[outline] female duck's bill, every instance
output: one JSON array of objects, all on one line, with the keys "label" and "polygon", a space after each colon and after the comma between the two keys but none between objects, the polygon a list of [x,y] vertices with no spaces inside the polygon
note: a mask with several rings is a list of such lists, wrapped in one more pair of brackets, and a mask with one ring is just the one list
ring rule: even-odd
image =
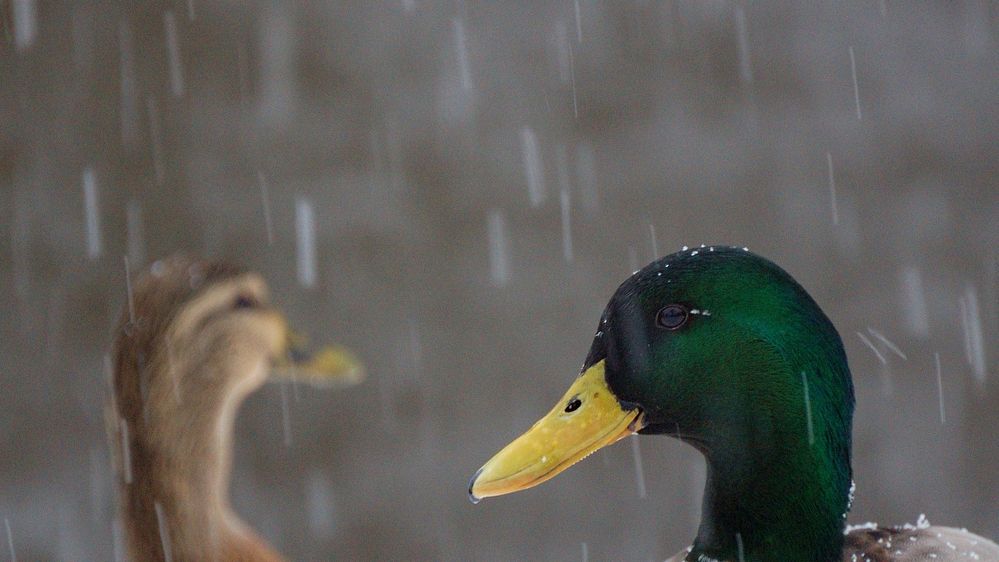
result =
[{"label": "female duck's bill", "polygon": [[307,338],[294,330],[288,329],[285,353],[274,361],[272,372],[277,379],[289,379],[322,387],[334,387],[338,388],[352,386],[362,381],[366,377],[363,365],[351,351],[339,345],[328,345],[313,354],[308,351]]},{"label": "female duck's bill", "polygon": [[470,481],[469,497],[474,504],[483,498],[507,494],[532,487],[550,479],[597,450],[637,432],[644,427],[644,417],[640,408],[633,405],[622,404],[610,389],[605,378],[604,361],[601,360],[586,369],[549,413],[537,422],[525,433],[505,447],[477,471]]}]

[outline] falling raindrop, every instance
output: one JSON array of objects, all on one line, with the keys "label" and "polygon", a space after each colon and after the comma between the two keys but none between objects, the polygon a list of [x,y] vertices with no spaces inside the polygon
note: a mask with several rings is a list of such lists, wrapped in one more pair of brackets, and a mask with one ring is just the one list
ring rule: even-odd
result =
[{"label": "falling raindrop", "polygon": [[633,273],[638,271],[639,266],[636,249],[632,246],[628,246],[629,267],[629,271]]},{"label": "falling raindrop", "polygon": [[904,316],[904,323],[909,333],[923,339],[929,337],[929,326],[928,313],[921,271],[915,267],[909,266],[901,269],[901,286],[902,309]]},{"label": "falling raindrop", "polygon": [[753,81],[753,76],[750,57],[747,27],[745,12],[744,8],[740,5],[735,7],[735,22],[738,41],[738,53],[740,76],[743,82],[750,83]]},{"label": "falling raindrop", "polygon": [[541,205],[546,197],[544,181],[544,175],[539,145],[534,131],[526,126],[520,129],[520,136],[523,162],[528,189],[530,203],[533,208]]},{"label": "falling raindrop", "polygon": [[176,97],[182,97],[185,89],[182,62],[177,32],[177,26],[175,17],[173,12],[169,10],[164,13],[164,23],[167,45],[167,49],[169,69],[169,75],[172,94]]},{"label": "falling raindrop", "polygon": [[12,0],[12,15],[14,31],[15,47],[17,51],[21,52],[26,50],[32,46],[35,40],[37,33],[37,12],[35,0]]},{"label": "falling raindrop", "polygon": [[573,253],[572,238],[570,220],[570,195],[568,189],[560,189],[560,197],[563,256],[566,262],[571,263],[573,260]]},{"label": "falling raindrop", "polygon": [[945,424],[945,417],[944,396],[942,380],[942,372],[940,358],[938,352],[934,352],[934,357],[938,390],[939,407],[940,415],[940,424]]},{"label": "falling raindrop", "polygon": [[11,560],[13,562],[17,561],[16,553],[12,536],[12,533],[9,521],[9,519],[5,517],[4,522],[6,534]]},{"label": "falling raindrop", "polygon": [[652,253],[652,260],[654,261],[658,259],[660,255],[657,240],[656,233],[654,225],[650,223],[648,226],[649,228],[651,245]]},{"label": "falling raindrop", "polygon": [[453,18],[451,23],[454,36],[454,46],[458,63],[458,68],[461,85],[464,90],[472,90],[473,86],[468,54],[467,44],[464,23],[460,18]]},{"label": "falling raindrop", "polygon": [[965,351],[967,362],[971,366],[973,374],[979,383],[984,383],[986,372],[986,363],[981,321],[976,289],[970,283],[966,288],[963,296],[959,298],[959,302],[964,340]]},{"label": "falling raindrop", "polygon": [[158,502],[154,502],[154,509],[156,514],[159,534],[160,536],[164,559],[167,562],[172,562],[172,556],[171,543],[168,526],[162,505]]},{"label": "falling raindrop", "polygon": [[574,10],[577,40],[578,44],[582,42],[581,11],[579,0],[574,0]]},{"label": "falling raindrop", "polygon": [[[259,104],[258,108],[263,122],[272,126],[284,126],[292,116],[296,94],[296,35],[294,21],[286,11],[275,8],[262,17],[259,27],[259,69],[260,77]],[[244,52],[243,61],[247,60]]]},{"label": "falling raindrop", "polygon": [[125,483],[132,484],[132,473],[131,452],[128,422],[124,418],[120,418],[119,423],[121,434],[122,464],[122,471]]},{"label": "falling raindrop", "polygon": [[494,285],[501,287],[506,285],[510,279],[510,268],[509,243],[505,218],[501,211],[494,209],[489,212],[487,222],[487,233],[489,245],[489,255],[491,278]]},{"label": "falling raindrop", "polygon": [[86,221],[87,254],[89,258],[93,259],[99,257],[102,252],[102,240],[101,236],[96,175],[92,167],[87,167],[83,172],[83,185]]},{"label": "falling raindrop", "polygon": [[570,82],[570,58],[568,34],[565,22],[560,20],[555,22],[554,29],[554,39],[556,48],[557,62],[560,82],[564,84]]},{"label": "falling raindrop", "polygon": [[902,352],[900,348],[886,337],[881,332],[870,327],[866,328],[870,334],[880,341],[891,351],[904,360],[908,360],[906,354]]},{"label": "falling raindrop", "polygon": [[126,562],[124,534],[121,521],[119,517],[115,517],[112,522],[112,540],[114,560],[116,562]]},{"label": "falling raindrop", "polygon": [[576,84],[574,66],[574,56],[571,44],[567,44],[568,47],[569,59],[570,79],[572,96],[574,118],[578,120],[578,105]]},{"label": "falling raindrop", "polygon": [[743,539],[741,533],[736,532],[737,551],[739,562],[744,562],[745,560]]},{"label": "falling raindrop", "polygon": [[832,219],[834,225],[838,225],[839,221],[837,206],[837,202],[835,180],[833,164],[831,153],[826,152],[827,160],[829,185],[831,205]]},{"label": "falling raindrop", "polygon": [[324,539],[332,536],[335,524],[334,499],[333,490],[329,480],[322,471],[314,470],[309,475],[306,481],[306,509],[310,531],[316,536]]},{"label": "falling raindrop", "polygon": [[298,280],[303,286],[312,288],[316,281],[316,252],[314,214],[311,202],[300,195],[295,201],[296,235],[296,247]]},{"label": "falling raindrop", "polygon": [[137,145],[139,132],[139,103],[131,27],[124,18],[119,24],[118,31],[120,94],[120,122],[122,142],[126,148],[132,148]]},{"label": "falling raindrop", "polygon": [[163,157],[163,149],[158,105],[154,96],[148,96],[146,101],[149,124],[150,137],[155,176],[157,184],[163,185],[165,177],[165,171]]},{"label": "falling raindrop", "polygon": [[266,233],[268,244],[272,246],[274,237],[273,232],[273,227],[269,196],[268,183],[262,171],[258,170],[257,175],[258,185],[260,190]]},{"label": "falling raindrop", "polygon": [[196,17],[195,11],[194,0],[187,0],[187,12],[189,21],[194,21]]},{"label": "falling raindrop", "polygon": [[887,360],[879,350],[874,345],[864,334],[860,332],[856,332],[857,335],[866,346],[872,350],[878,359],[882,364],[887,364]]},{"label": "falling raindrop", "polygon": [[635,467],[638,495],[640,499],[646,499],[646,487],[643,462],[638,437],[633,435],[630,440],[631,444],[632,454]]},{"label": "falling raindrop", "polygon": [[859,96],[859,91],[854,50],[853,46],[849,46],[849,53],[851,66],[851,70],[856,108],[856,113],[858,121],[862,119],[861,108]]},{"label": "falling raindrop", "polygon": [[814,431],[811,405],[810,398],[809,385],[806,373],[802,370],[801,377],[803,386],[806,417],[806,423],[809,446],[814,445]]},{"label": "falling raindrop", "polygon": [[[588,546],[586,542],[581,542],[581,558],[582,562],[588,562]],[[577,1],[577,10],[578,8],[578,0]]]}]

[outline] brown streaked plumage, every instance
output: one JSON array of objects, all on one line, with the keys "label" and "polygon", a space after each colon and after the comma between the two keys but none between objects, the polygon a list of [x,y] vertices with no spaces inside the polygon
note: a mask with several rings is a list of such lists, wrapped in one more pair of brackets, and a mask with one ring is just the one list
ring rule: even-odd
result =
[{"label": "brown streaked plumage", "polygon": [[[846,534],[841,562],[999,562],[999,547],[994,542],[964,530],[947,527],[922,525],[918,526],[907,525],[903,527],[866,527],[854,528]],[[689,548],[670,558],[665,562],[685,562]],[[737,560],[721,561],[703,560],[692,562],[740,562]]]},{"label": "brown streaked plumage", "polygon": [[[107,412],[109,433],[118,473],[119,512],[130,559],[138,562],[168,560],[275,561],[284,560],[240,520],[229,506],[228,493],[234,419],[240,403],[267,380],[274,362],[286,359],[293,339],[282,315],[268,305],[267,285],[259,275],[224,264],[176,256],[160,261],[136,281],[131,301],[125,308],[114,341],[110,404]],[[345,352],[327,352],[324,363],[311,362],[284,372],[304,380],[349,383],[360,380],[361,370]]]},{"label": "brown streaked plumage", "polygon": [[980,562],[999,562],[999,546],[989,540],[960,529],[938,526],[906,526],[890,528],[879,527],[854,529],[846,535],[843,558],[843,562],[920,562],[924,561],[951,562],[976,560]]}]

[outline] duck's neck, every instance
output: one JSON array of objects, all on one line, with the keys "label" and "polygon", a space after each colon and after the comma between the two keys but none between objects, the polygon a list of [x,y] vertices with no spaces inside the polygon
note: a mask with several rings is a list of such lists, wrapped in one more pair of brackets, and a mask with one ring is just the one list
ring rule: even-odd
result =
[{"label": "duck's neck", "polygon": [[[851,494],[850,443],[849,416],[837,411],[825,397],[819,398],[812,394],[808,408],[812,410],[810,429],[804,397],[799,410],[791,407],[774,419],[772,411],[751,423],[752,435],[731,435],[728,440],[703,448],[707,463],[707,478],[699,532],[688,560],[706,562],[710,560],[748,562],[771,560],[798,560],[814,562],[840,561],[843,541],[843,530]],[[815,384],[811,392],[827,392],[821,384]]]},{"label": "duck's neck", "polygon": [[[701,525],[689,561],[725,560],[750,562],[768,560],[805,560],[819,562],[839,560],[843,539],[842,532],[846,507],[845,490],[841,499],[829,492],[845,488],[834,472],[807,459],[806,455],[789,451],[787,455],[779,455],[766,459],[709,459]],[[755,477],[746,477],[748,466],[761,466],[764,470],[748,469]]]},{"label": "duck's neck", "polygon": [[130,421],[131,463],[131,483],[121,483],[125,500],[124,523],[133,558],[138,561],[153,560],[282,560],[242,523],[229,507],[228,494],[234,420],[237,409],[247,393],[241,389],[214,389],[192,395],[176,388],[152,388],[146,400],[146,412]]}]

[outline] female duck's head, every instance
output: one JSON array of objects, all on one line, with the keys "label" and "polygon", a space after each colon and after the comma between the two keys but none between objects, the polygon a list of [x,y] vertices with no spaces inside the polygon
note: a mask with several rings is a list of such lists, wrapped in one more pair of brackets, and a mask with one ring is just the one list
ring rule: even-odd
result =
[{"label": "female duck's head", "polygon": [[118,406],[125,410],[157,404],[185,403],[185,394],[192,393],[197,400],[242,397],[265,382],[269,374],[293,376],[314,383],[348,383],[359,379],[362,374],[359,364],[346,350],[329,348],[314,356],[306,355],[302,349],[303,339],[290,330],[283,315],[270,305],[267,285],[259,275],[219,262],[204,261],[177,255],[157,262],[136,283],[122,317],[115,344]]},{"label": "female duck's head", "polygon": [[330,347],[311,357],[300,350],[302,339],[290,331],[284,317],[269,304],[267,287],[260,276],[224,264],[176,256],[157,262],[134,284],[115,339],[115,367],[111,376],[113,392],[107,422],[119,475],[120,507],[131,559],[180,559],[279,559],[231,512],[227,493],[234,419],[240,402],[273,373],[320,385],[343,385],[358,381],[362,375],[360,365],[346,349]]},{"label": "female duck's head", "polygon": [[546,481],[594,451],[632,433],[663,433],[677,436],[697,447],[708,458],[713,498],[721,500],[729,491],[734,495],[777,462],[821,473],[822,490],[829,489],[829,510],[843,513],[849,484],[850,426],[853,409],[853,389],[842,344],[834,327],[804,289],[775,264],[740,248],[713,247],[675,253],[650,264],[623,282],[606,307],[579,377],[559,403],[527,432],[497,454],[473,476],[469,491],[473,500],[518,491]]}]

